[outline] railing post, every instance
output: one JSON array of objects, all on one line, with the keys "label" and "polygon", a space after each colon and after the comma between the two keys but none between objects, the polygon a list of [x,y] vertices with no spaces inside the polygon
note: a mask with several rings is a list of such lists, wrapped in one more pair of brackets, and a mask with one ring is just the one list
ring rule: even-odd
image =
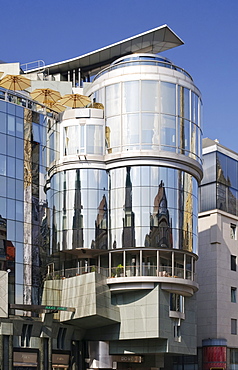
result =
[{"label": "railing post", "polygon": [[100,269],[101,261],[100,254],[98,257],[98,270],[97,268],[98,272],[99,273],[100,273]]},{"label": "railing post", "polygon": [[175,274],[174,273],[174,266],[175,262],[174,255],[174,251],[172,251],[172,269],[171,274],[173,278]]},{"label": "railing post", "polygon": [[184,252],[184,279],[186,279],[186,255]]},{"label": "railing post", "polygon": [[159,274],[159,270],[160,262],[160,257],[159,250],[157,250],[157,274],[156,274],[158,278]]},{"label": "railing post", "polygon": [[142,276],[142,250],[140,250],[140,272],[139,276]]},{"label": "railing post", "polygon": [[126,252],[124,249],[123,254],[123,266],[124,266],[123,271],[123,275],[125,278],[126,273],[125,275],[126,261]]},{"label": "railing post", "polygon": [[112,276],[111,271],[111,253],[110,251],[108,256],[109,258],[109,268],[108,275],[109,273],[108,277],[111,277]]}]

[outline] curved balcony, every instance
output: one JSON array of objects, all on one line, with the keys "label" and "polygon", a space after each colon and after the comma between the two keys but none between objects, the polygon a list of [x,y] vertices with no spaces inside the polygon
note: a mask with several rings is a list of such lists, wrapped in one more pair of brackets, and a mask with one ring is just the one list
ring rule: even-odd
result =
[{"label": "curved balcony", "polygon": [[[156,265],[149,262],[138,263],[140,259],[135,258],[135,262],[131,265],[125,264],[125,268],[120,262],[116,267],[111,255],[112,253],[109,254],[109,263],[112,267],[102,267],[100,263],[100,256],[98,260],[98,265],[86,265],[82,267],[73,268],[56,271],[48,272],[46,279],[50,280],[70,278],[76,276],[89,273],[98,273],[107,277],[107,283],[112,293],[116,293],[128,291],[141,290],[152,290],[155,286],[155,284],[160,284],[161,288],[162,289],[172,293],[180,294],[184,296],[192,296],[198,289],[198,285],[195,280],[195,274],[193,270],[193,261],[191,256],[183,253],[177,253],[171,250],[171,261],[167,253],[167,262],[172,264],[171,266],[165,265],[163,253],[160,252],[161,263]],[[180,258],[180,264],[182,258],[184,262],[183,267],[177,267]]]}]

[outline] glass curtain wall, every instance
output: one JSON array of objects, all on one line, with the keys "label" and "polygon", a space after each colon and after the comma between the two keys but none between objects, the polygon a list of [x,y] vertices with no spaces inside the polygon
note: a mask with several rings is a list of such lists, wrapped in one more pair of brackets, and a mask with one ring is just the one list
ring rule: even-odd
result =
[{"label": "glass curtain wall", "polygon": [[204,177],[201,183],[200,190],[200,213],[211,209],[219,209],[234,215],[238,215],[238,180],[237,176],[238,170],[238,161],[220,152],[215,152],[204,155]]},{"label": "glass curtain wall", "polygon": [[200,98],[191,90],[182,86],[167,82],[148,80],[122,82],[110,85],[94,93],[95,98],[104,100],[105,93],[106,138],[108,154],[112,153],[131,150],[157,150],[170,151],[186,155],[201,162],[201,111],[202,103]]},{"label": "glass curtain wall", "polygon": [[171,248],[182,249],[196,253],[197,233],[197,181],[189,174],[183,171],[165,167],[147,166],[129,166],[110,170],[109,175],[105,170],[89,169],[74,169],[61,172],[54,175],[51,180],[51,188],[48,192],[51,232],[51,242],[50,249],[52,253],[62,250],[78,248],[107,249],[141,247]]},{"label": "glass curtain wall", "polygon": [[44,272],[42,266],[45,266],[47,257],[47,247],[49,239],[46,219],[47,209],[46,196],[44,190],[44,178],[46,171],[47,158],[46,153],[46,142],[47,120],[44,115],[16,104],[0,101],[0,185],[0,211],[1,239],[0,265],[3,270],[8,271],[9,283],[9,303],[30,304],[39,304],[41,280]]},{"label": "glass curtain wall", "polygon": [[80,248],[103,249],[107,249],[108,243],[108,175],[106,171],[94,169],[73,169],[71,170],[63,171],[55,174],[51,179],[51,187],[48,192],[49,210],[50,214],[51,236],[50,252],[53,253],[62,250]]}]

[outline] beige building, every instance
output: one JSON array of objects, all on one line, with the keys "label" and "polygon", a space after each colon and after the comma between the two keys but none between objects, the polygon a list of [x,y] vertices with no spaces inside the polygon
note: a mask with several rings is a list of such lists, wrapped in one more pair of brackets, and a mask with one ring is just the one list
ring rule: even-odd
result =
[{"label": "beige building", "polygon": [[198,345],[198,356],[200,363],[200,368],[205,370],[214,367],[228,369],[238,369],[238,334],[237,330],[238,310],[238,299],[237,295],[238,283],[238,271],[237,267],[238,245],[237,237],[238,219],[237,199],[238,183],[238,154],[221,145],[217,140],[203,139],[204,176],[200,188],[199,239],[199,259],[197,265],[197,273],[199,288],[197,293]]}]

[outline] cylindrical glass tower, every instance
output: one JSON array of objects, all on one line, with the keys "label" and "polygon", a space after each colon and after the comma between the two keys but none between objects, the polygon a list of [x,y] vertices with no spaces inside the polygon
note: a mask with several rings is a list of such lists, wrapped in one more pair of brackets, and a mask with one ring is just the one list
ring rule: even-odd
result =
[{"label": "cylindrical glass tower", "polygon": [[49,170],[51,186],[49,201],[52,227],[51,248],[52,253],[73,250],[83,250],[84,256],[74,253],[77,258],[67,257],[60,266],[61,269],[86,268],[92,264],[109,275],[126,278],[132,276],[177,277],[194,280],[194,263],[197,257],[197,203],[198,183],[202,177],[201,158],[201,96],[190,75],[164,58],[148,54],[135,54],[117,60],[109,67],[102,71],[96,76],[87,93],[91,96],[92,100],[103,104],[106,110],[90,109],[78,109],[66,112],[63,117],[60,136],[60,161]]}]

